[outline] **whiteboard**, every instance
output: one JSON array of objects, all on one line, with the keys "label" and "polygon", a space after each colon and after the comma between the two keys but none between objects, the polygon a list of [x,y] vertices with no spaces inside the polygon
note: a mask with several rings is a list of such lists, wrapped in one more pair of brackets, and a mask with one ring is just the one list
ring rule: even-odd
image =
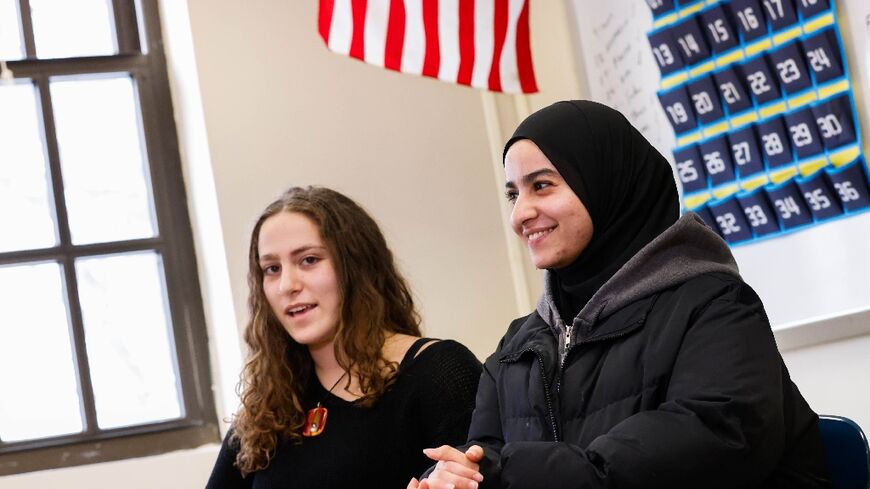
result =
[{"label": "whiteboard", "polygon": [[625,115],[640,132],[664,155],[668,155],[675,144],[675,138],[669,122],[661,108],[656,92],[659,84],[659,71],[650,51],[646,33],[652,26],[652,17],[644,0],[570,0],[574,33],[582,51],[579,64],[581,77],[585,77],[590,91],[589,98],[615,108]]},{"label": "whiteboard", "polygon": [[[733,251],[743,277],[761,296],[774,329],[784,329],[807,323],[813,323],[870,309],[870,212],[836,220],[770,239],[734,247]],[[656,95],[659,84],[659,74],[645,34],[652,28],[652,17],[646,3],[640,0],[568,0],[581,74],[586,78],[590,98],[618,109],[671,161],[675,138]],[[840,30],[847,56],[866,154],[870,106],[870,0],[830,0],[836,3]]]}]

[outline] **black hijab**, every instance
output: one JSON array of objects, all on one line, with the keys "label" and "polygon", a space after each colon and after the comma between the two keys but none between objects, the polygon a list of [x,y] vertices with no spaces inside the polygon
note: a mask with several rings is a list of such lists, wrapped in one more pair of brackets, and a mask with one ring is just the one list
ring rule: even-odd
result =
[{"label": "black hijab", "polygon": [[574,262],[561,269],[551,270],[556,281],[553,288],[560,315],[568,325],[597,290],[636,253],[679,218],[679,200],[671,167],[665,158],[616,110],[592,101],[562,101],[544,108],[532,114],[521,123],[505,146],[504,153],[518,140],[529,139],[540,148],[588,210],[593,222],[593,235],[591,241]]}]

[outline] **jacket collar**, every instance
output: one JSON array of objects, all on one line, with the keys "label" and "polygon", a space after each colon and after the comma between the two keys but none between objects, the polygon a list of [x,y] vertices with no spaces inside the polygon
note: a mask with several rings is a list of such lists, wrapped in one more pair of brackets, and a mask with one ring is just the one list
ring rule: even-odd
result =
[{"label": "jacket collar", "polygon": [[[607,340],[628,334],[643,326],[647,316],[655,301],[656,296],[649,296],[626,306],[622,309],[613,313],[597,322],[588,322],[582,319],[574,323],[577,338],[573,345],[593,343]],[[552,360],[549,356],[555,356],[553,328],[536,312],[528,316],[515,333],[502,347],[502,354],[499,359],[503,361],[513,361],[524,353],[530,350],[542,356],[545,362]]]},{"label": "jacket collar", "polygon": [[500,361],[513,361],[531,350],[540,356],[547,366],[554,363],[559,354],[553,346],[553,335],[550,326],[534,311],[532,314],[528,315],[513,335],[509,337],[501,349]]},{"label": "jacket collar", "polygon": [[[601,287],[572,321],[572,325],[589,336],[600,321],[631,304],[656,293],[684,282],[696,276],[708,273],[721,272],[739,276],[737,265],[726,243],[701,220],[695,213],[687,212],[675,223],[638,252]],[[564,334],[565,323],[560,316],[555,304],[553,288],[555,282],[551,272],[545,271],[545,290],[536,307],[537,315],[551,327],[557,338]]]}]

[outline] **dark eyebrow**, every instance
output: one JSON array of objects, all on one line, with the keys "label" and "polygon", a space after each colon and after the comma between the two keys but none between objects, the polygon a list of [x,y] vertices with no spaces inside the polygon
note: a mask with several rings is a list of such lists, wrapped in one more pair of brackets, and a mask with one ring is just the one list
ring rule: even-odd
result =
[{"label": "dark eyebrow", "polygon": [[[316,245],[304,245],[296,249],[291,252],[291,256],[295,257],[313,250],[326,250],[326,246]],[[278,258],[278,256],[274,254],[267,254],[259,256],[259,262],[270,260],[274,260]]]},{"label": "dark eyebrow", "polygon": [[[557,171],[548,168],[544,168],[530,173],[522,177],[522,181],[526,184],[530,184],[539,177],[544,176],[554,177],[560,175]],[[506,189],[512,189],[516,188],[515,183],[511,181],[507,181],[505,185]]]}]

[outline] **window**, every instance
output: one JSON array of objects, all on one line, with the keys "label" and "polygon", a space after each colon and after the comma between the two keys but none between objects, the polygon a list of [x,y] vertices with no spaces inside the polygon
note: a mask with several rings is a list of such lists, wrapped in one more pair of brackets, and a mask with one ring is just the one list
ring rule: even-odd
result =
[{"label": "window", "polygon": [[160,30],[157,0],[0,0],[0,57],[15,75],[0,82],[0,407],[0,475],[153,454],[219,440],[208,366],[207,340]]}]

